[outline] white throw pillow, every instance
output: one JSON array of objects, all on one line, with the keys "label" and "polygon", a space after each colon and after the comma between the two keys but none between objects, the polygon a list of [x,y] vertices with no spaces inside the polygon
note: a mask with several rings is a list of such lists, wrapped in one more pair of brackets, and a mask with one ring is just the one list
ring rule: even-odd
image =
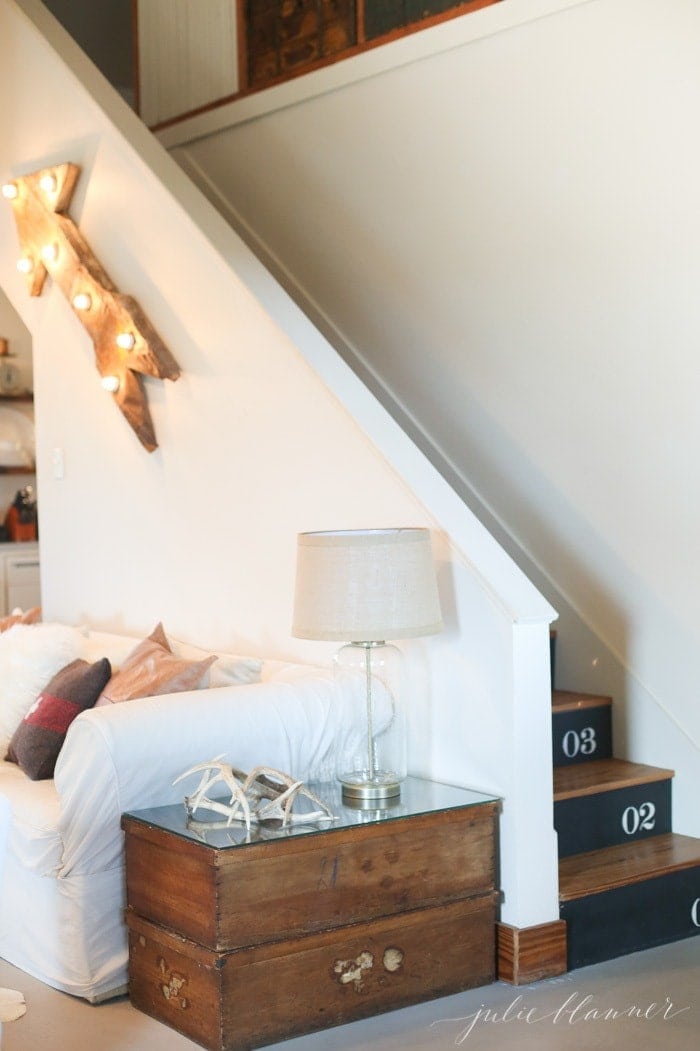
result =
[{"label": "white throw pillow", "polygon": [[262,662],[260,659],[205,650],[187,643],[168,637],[173,653],[179,658],[189,660],[200,660],[213,653],[217,658],[210,671],[210,687],[217,687],[229,685],[257,683],[261,681]]},{"label": "white throw pillow", "polygon": [[6,754],[6,744],[40,693],[56,673],[72,661],[83,656],[86,641],[85,636],[79,629],[71,626],[52,623],[42,623],[31,625],[16,624],[0,635],[0,744],[4,747],[0,759]]},{"label": "white throw pillow", "polygon": [[113,674],[119,669],[126,659],[141,641],[141,637],[134,637],[90,630],[86,639],[86,650],[83,658],[92,663],[104,657],[108,658],[112,667]]}]

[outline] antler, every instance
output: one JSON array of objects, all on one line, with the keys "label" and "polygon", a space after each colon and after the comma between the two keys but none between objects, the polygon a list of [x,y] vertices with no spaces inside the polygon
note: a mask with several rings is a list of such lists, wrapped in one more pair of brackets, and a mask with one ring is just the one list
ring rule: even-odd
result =
[{"label": "antler", "polygon": [[[228,817],[228,824],[239,817],[239,812],[242,811],[247,830],[250,831],[251,815],[247,798],[231,767],[222,762],[223,755],[208,762],[196,765],[185,772],[175,779],[174,784],[191,774],[202,770],[203,774],[198,786],[193,795],[185,797],[185,806],[190,816],[201,806]],[[230,800],[228,805],[218,800],[209,798],[208,791],[221,781],[230,789]]]},{"label": "antler", "polygon": [[[280,820],[283,827],[293,824],[324,820],[337,820],[328,805],[309,789],[289,775],[269,767],[259,766],[247,774],[223,762],[223,755],[190,768],[175,779],[174,784],[195,773],[202,771],[202,776],[193,794],[185,797],[185,807],[190,817],[200,806],[228,818],[226,824],[230,825],[234,820],[244,820],[249,833],[252,820],[257,823]],[[299,814],[293,814],[293,806],[299,794],[309,799],[318,807],[315,811]],[[209,798],[209,790],[218,783],[224,783],[230,792],[230,802]]]}]

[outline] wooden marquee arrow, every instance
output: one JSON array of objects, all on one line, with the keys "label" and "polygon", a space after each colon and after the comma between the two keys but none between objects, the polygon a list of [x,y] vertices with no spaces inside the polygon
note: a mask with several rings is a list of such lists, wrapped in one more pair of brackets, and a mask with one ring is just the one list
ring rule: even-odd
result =
[{"label": "wooden marquee arrow", "polygon": [[40,296],[48,274],[56,282],[94,342],[97,368],[102,377],[102,385],[109,391],[141,442],[148,451],[153,451],[157,444],[143,380],[146,375],[175,381],[181,373],[179,367],[135,300],[119,292],[92,252],[76,225],[65,213],[69,207],[80,171],[78,165],[63,163],[13,180],[2,187],[2,192],[13,208],[22,254],[17,266],[26,276],[30,296]]}]

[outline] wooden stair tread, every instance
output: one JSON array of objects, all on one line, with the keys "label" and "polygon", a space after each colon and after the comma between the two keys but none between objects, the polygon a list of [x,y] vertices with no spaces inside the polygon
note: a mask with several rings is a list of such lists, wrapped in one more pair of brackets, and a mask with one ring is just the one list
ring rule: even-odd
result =
[{"label": "wooden stair tread", "polygon": [[552,690],[552,708],[554,714],[594,707],[612,706],[612,697],[564,690]]},{"label": "wooden stair tread", "polygon": [[655,781],[666,780],[674,776],[674,771],[612,758],[587,761],[582,763],[554,768],[554,802],[581,796],[591,795]]},{"label": "wooden stair tread", "polygon": [[700,840],[672,833],[667,833],[649,838],[567,857],[559,861],[559,896],[561,902],[569,901],[621,887],[683,869],[700,865]]}]

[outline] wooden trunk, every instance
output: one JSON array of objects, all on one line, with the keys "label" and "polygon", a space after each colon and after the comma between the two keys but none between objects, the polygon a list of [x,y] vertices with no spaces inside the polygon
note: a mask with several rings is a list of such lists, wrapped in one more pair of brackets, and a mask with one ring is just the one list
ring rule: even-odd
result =
[{"label": "wooden trunk", "polygon": [[186,822],[183,806],[125,815],[128,922],[130,933],[130,995],[135,1006],[215,1051],[239,1051],[494,981],[498,802],[476,794],[409,778],[400,808],[368,816],[337,806],[338,824],[247,833]]},{"label": "wooden trunk", "polygon": [[222,850],[191,842],[182,842],[173,850],[173,837],[167,832],[145,824],[132,826],[126,844],[128,903],[136,913],[216,950],[229,950],[403,912],[412,908],[454,900],[495,886],[495,803],[474,809],[450,811],[363,827],[361,835],[353,828],[279,841],[271,851],[269,842],[247,845],[244,849]]},{"label": "wooden trunk", "polygon": [[208,1048],[220,1051],[242,1051],[494,981],[495,969],[494,948],[495,894],[487,894],[461,901],[261,946],[222,953],[206,948],[128,912],[127,919],[130,931],[130,996],[134,1006],[164,1022]]}]

